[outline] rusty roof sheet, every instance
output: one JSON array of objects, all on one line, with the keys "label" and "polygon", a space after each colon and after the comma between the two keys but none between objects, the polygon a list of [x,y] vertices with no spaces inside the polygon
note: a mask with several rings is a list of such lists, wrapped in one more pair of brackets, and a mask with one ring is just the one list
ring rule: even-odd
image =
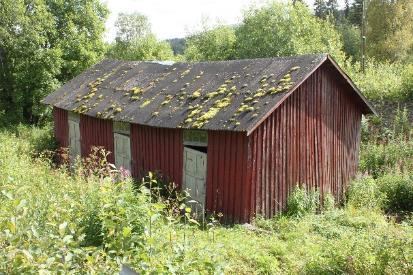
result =
[{"label": "rusty roof sheet", "polygon": [[328,58],[325,54],[288,57],[190,63],[142,62],[107,60],[102,61],[73,79],[45,98],[42,102],[67,110],[105,119],[109,119],[157,127],[217,130],[249,131],[258,123],[292,90]]}]

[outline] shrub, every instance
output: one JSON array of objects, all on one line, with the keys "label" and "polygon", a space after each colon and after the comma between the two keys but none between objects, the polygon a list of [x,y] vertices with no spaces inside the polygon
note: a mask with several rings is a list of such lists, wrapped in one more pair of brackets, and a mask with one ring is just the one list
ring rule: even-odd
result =
[{"label": "shrub", "polygon": [[380,209],[383,205],[384,201],[384,194],[381,192],[374,179],[370,177],[366,177],[361,179],[354,181],[350,184],[347,194],[347,201],[348,205],[358,208],[376,209]]},{"label": "shrub", "polygon": [[388,213],[395,214],[405,215],[413,212],[413,177],[407,173],[393,172],[374,179],[371,177],[366,177],[353,182],[350,186],[348,192],[348,205],[358,208],[377,209],[381,209]]},{"label": "shrub", "polygon": [[53,128],[51,124],[46,125],[46,126],[41,128],[33,126],[28,126],[20,124],[16,129],[16,137],[27,141],[27,143],[34,154],[37,155],[43,153],[47,151],[51,152],[57,150],[57,142],[54,137],[53,132]]},{"label": "shrub", "polygon": [[95,146],[91,148],[90,154],[86,157],[82,159],[78,160],[78,161],[75,165],[77,174],[82,176],[87,179],[88,178],[94,176],[94,177],[105,178],[109,177],[115,180],[115,176],[116,177],[120,176],[119,181],[121,181],[125,178],[122,178],[121,175],[114,165],[108,162],[108,156],[110,153],[106,151],[104,147],[97,147]]},{"label": "shrub", "polygon": [[411,131],[411,125],[409,120],[408,111],[406,107],[402,109],[398,107],[396,111],[396,112],[393,123],[393,136],[396,137],[408,137]]},{"label": "shrub", "polygon": [[315,212],[319,206],[319,191],[307,191],[304,187],[296,186],[292,193],[288,196],[287,203],[287,215],[291,216],[300,217],[310,213],[315,213]]},{"label": "shrub", "polygon": [[384,100],[402,100],[408,97],[402,85],[403,81],[403,73],[406,68],[405,64],[397,63],[387,63],[385,62],[381,63],[374,60],[368,60],[367,63],[365,74],[361,74],[361,65],[357,62],[355,63],[347,62],[344,67],[354,82],[368,99],[377,101]]},{"label": "shrub", "polygon": [[395,170],[410,171],[413,167],[413,141],[402,137],[397,138],[388,140],[389,141],[377,143],[374,141],[370,141],[361,144],[359,169],[362,171],[369,174],[376,178],[387,172],[391,172]]},{"label": "shrub", "polygon": [[325,195],[324,193],[323,204],[323,210],[329,211],[330,210],[334,209],[335,205],[335,200],[334,196],[330,193],[326,193]]},{"label": "shrub", "polygon": [[384,208],[386,212],[404,214],[409,213],[413,213],[413,179],[411,175],[405,174],[395,173],[387,174],[377,179],[377,183],[379,187],[381,192],[385,194]]},{"label": "shrub", "polygon": [[413,97],[413,64],[409,64],[405,66],[405,69],[402,74],[403,81],[402,84],[403,93],[405,94],[407,98],[412,99]]},{"label": "shrub", "polygon": [[[55,273],[67,273],[76,271],[89,273],[113,273],[119,270],[119,259],[127,257],[121,261],[127,262],[143,238],[144,225],[150,218],[148,197],[144,192],[136,193],[130,181],[114,184],[111,178],[103,178],[92,175],[86,178],[75,173],[71,177],[65,169],[52,170],[50,164],[42,158],[32,158],[32,147],[28,142],[34,139],[23,139],[9,133],[0,133],[0,203],[1,207],[0,216],[0,270],[7,274],[36,273],[49,270]],[[132,257],[142,257],[142,251],[135,253]],[[27,136],[33,135],[27,132]],[[147,250],[143,250],[144,256]]]}]

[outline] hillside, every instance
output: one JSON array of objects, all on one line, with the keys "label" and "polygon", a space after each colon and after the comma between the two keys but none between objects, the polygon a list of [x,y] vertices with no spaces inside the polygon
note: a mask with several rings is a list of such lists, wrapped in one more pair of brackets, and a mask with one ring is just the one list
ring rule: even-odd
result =
[{"label": "hillside", "polygon": [[186,38],[174,38],[170,39],[164,40],[169,43],[173,51],[174,55],[183,55],[185,51],[186,43]]}]

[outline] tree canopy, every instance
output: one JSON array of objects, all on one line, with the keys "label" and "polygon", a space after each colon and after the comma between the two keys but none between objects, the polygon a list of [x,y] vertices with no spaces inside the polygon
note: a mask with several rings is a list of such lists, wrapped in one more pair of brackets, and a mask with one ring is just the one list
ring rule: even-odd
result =
[{"label": "tree canopy", "polygon": [[298,1],[294,4],[285,4],[276,2],[272,2],[263,7],[257,8],[251,8],[245,12],[243,20],[240,25],[235,27],[229,26],[219,26],[213,29],[206,29],[192,36],[188,39],[185,57],[190,60],[219,60],[239,58],[252,58],[278,56],[286,56],[299,54],[328,52],[332,55],[339,61],[344,60],[343,45],[340,35],[333,24],[326,20],[319,19],[313,15],[308,7]]},{"label": "tree canopy", "polygon": [[248,10],[244,16],[243,22],[237,30],[237,54],[239,58],[267,57],[274,56],[285,56],[298,54],[328,52],[338,60],[343,60],[342,43],[338,33],[330,22],[314,17],[309,8],[299,3],[295,5],[285,4],[275,2],[259,9],[253,8]]},{"label": "tree canopy", "polygon": [[2,0],[0,7],[0,110],[7,114],[8,121],[15,121],[36,122],[44,108],[40,103],[41,98],[53,90],[60,84],[71,78],[93,64],[104,55],[104,46],[102,38],[107,9],[99,0],[83,1],[47,1],[35,0],[31,1],[13,0]]},{"label": "tree canopy", "polygon": [[236,36],[234,28],[230,26],[224,26],[222,25],[212,29],[205,27],[203,31],[188,38],[186,45],[185,54],[185,58],[189,60],[226,60],[235,58],[235,54]]},{"label": "tree canopy", "polygon": [[413,1],[409,0],[398,0],[394,1],[386,0],[370,0],[367,11],[367,48],[369,56],[373,56],[381,60],[397,61],[408,60],[412,60],[413,46]]},{"label": "tree canopy", "polygon": [[117,30],[115,41],[109,48],[107,56],[113,58],[127,60],[170,60],[174,58],[173,50],[168,42],[162,41],[158,41],[154,34],[152,33],[150,24],[147,17],[139,13],[126,14],[120,13],[115,23],[115,26]]},{"label": "tree canopy", "polygon": [[130,14],[120,13],[115,23],[115,26],[117,30],[116,39],[117,42],[121,42],[126,43],[138,40],[143,38],[150,34],[151,34],[151,26],[149,21],[147,17],[139,13],[134,13]]}]

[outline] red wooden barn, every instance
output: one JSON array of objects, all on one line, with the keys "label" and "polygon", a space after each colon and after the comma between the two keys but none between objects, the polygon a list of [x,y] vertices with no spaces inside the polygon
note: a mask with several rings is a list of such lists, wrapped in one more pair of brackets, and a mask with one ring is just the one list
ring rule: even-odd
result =
[{"label": "red wooden barn", "polygon": [[221,212],[227,221],[248,222],[256,214],[271,217],[285,208],[287,196],[298,183],[310,188],[317,188],[321,194],[331,193],[340,200],[347,185],[356,172],[360,139],[360,124],[362,115],[372,113],[373,109],[349,78],[327,54],[290,57],[191,63],[134,62],[105,60],[84,72],[44,99],[45,103],[52,105],[55,125],[55,134],[61,146],[69,147],[71,154],[87,155],[93,145],[103,146],[113,153],[108,157],[114,164],[130,169],[133,176],[139,178],[149,171],[161,171],[166,178],[189,190],[190,194],[210,211]]}]

